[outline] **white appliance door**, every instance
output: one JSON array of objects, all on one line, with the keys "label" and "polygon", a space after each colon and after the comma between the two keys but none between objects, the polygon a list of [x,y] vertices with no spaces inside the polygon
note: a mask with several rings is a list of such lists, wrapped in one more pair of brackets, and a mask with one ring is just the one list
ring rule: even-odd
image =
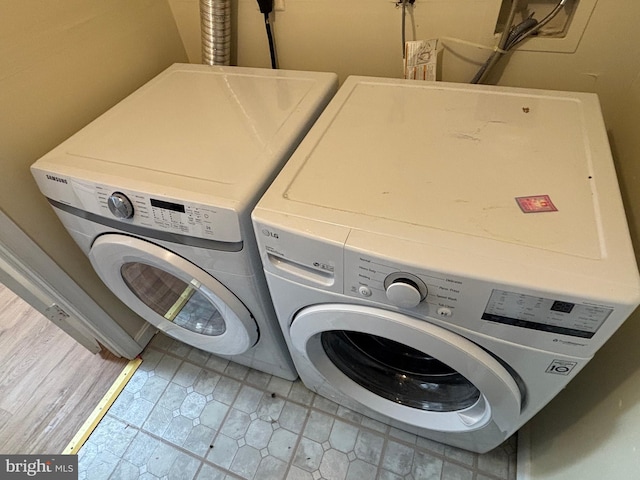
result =
[{"label": "white appliance door", "polygon": [[224,355],[235,355],[244,353],[258,341],[258,328],[251,314],[240,300],[222,284],[203,270],[181,257],[159,246],[144,240],[120,234],[104,234],[95,240],[89,253],[89,258],[95,270],[107,286],[127,305],[146,320],[170,336],[207,352]]},{"label": "white appliance door", "polygon": [[291,341],[296,353],[308,359],[320,375],[337,390],[363,405],[381,414],[409,425],[441,432],[462,432],[480,429],[493,420],[502,431],[510,428],[519,417],[521,406],[521,393],[515,380],[503,365],[479,346],[456,334],[426,322],[398,313],[370,307],[344,304],[325,304],[303,308],[295,317],[290,328]]}]

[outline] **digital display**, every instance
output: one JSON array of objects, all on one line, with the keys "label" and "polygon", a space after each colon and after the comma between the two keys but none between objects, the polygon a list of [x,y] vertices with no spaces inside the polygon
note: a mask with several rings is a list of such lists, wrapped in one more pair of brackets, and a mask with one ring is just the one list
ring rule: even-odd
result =
[{"label": "digital display", "polygon": [[484,312],[481,318],[488,321],[529,329],[584,338],[592,338],[602,324],[614,310],[610,306],[582,304],[496,289],[492,292]]},{"label": "digital display", "polygon": [[554,301],[553,305],[551,306],[550,310],[565,313],[571,313],[572,309],[574,308],[575,304],[567,302],[559,301]]},{"label": "digital display", "polygon": [[182,213],[185,213],[185,209],[184,205],[154,199],[150,199],[150,202],[153,207],[155,207]]}]

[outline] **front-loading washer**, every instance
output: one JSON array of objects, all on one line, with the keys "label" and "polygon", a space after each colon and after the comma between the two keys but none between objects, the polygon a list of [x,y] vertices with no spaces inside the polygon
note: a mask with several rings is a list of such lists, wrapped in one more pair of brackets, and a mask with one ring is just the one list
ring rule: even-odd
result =
[{"label": "front-loading washer", "polygon": [[277,323],[264,277],[250,219],[252,208],[335,92],[337,85],[336,74],[175,64],[33,164],[31,168],[37,184],[70,234],[88,257],[101,279],[126,305],[159,330],[194,347],[290,380],[298,377]]},{"label": "front-loading washer", "polygon": [[640,302],[640,281],[597,96],[589,94],[357,77],[349,77],[251,214],[267,279],[281,327],[302,381],[311,389],[347,407],[391,425],[451,445],[479,452],[490,451],[515,432],[569,383]]}]

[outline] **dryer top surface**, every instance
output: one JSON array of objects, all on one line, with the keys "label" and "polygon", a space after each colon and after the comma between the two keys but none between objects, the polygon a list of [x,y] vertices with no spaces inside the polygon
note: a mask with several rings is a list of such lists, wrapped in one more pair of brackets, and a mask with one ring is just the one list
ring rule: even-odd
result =
[{"label": "dryer top surface", "polygon": [[[229,198],[254,193],[281,167],[335,90],[336,79],[334,74],[310,72],[277,71],[251,68],[176,64],[162,73],[57,147],[43,158],[52,171],[60,164],[62,173],[71,172],[91,181],[104,178],[105,173],[121,178],[128,188],[148,191],[145,182],[161,185],[186,185],[207,182],[209,186],[200,189]],[[82,169],[85,173],[77,173],[74,169]]]}]

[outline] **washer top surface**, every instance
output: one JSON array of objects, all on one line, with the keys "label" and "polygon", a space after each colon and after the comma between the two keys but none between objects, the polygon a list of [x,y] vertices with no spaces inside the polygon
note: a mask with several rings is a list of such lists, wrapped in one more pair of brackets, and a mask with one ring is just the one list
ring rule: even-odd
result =
[{"label": "washer top surface", "polygon": [[[267,227],[279,227],[322,241],[401,263],[410,269],[425,267],[527,288],[561,291],[577,296],[605,298],[619,297],[621,302],[637,303],[640,293],[640,280],[598,98],[592,94],[377,78],[349,77],[254,210],[253,219]],[[287,253],[283,238],[273,251]]]},{"label": "washer top surface", "polygon": [[118,178],[131,189],[149,190],[148,184],[181,188],[187,191],[201,191],[233,200],[255,194],[256,185],[261,185],[280,168],[333,93],[337,83],[335,74],[232,67],[175,64],[66,141],[44,158],[65,173],[89,180],[104,181],[104,174]]},{"label": "washer top surface", "polygon": [[331,120],[308,153],[303,166],[285,191],[288,200],[380,219],[433,228],[590,258],[600,258],[603,254],[600,198],[617,194],[606,181],[597,185],[598,163],[609,162],[606,138],[598,128],[598,116],[593,115],[597,100],[590,95],[475,88],[454,84],[394,83],[360,80],[348,84]]}]

